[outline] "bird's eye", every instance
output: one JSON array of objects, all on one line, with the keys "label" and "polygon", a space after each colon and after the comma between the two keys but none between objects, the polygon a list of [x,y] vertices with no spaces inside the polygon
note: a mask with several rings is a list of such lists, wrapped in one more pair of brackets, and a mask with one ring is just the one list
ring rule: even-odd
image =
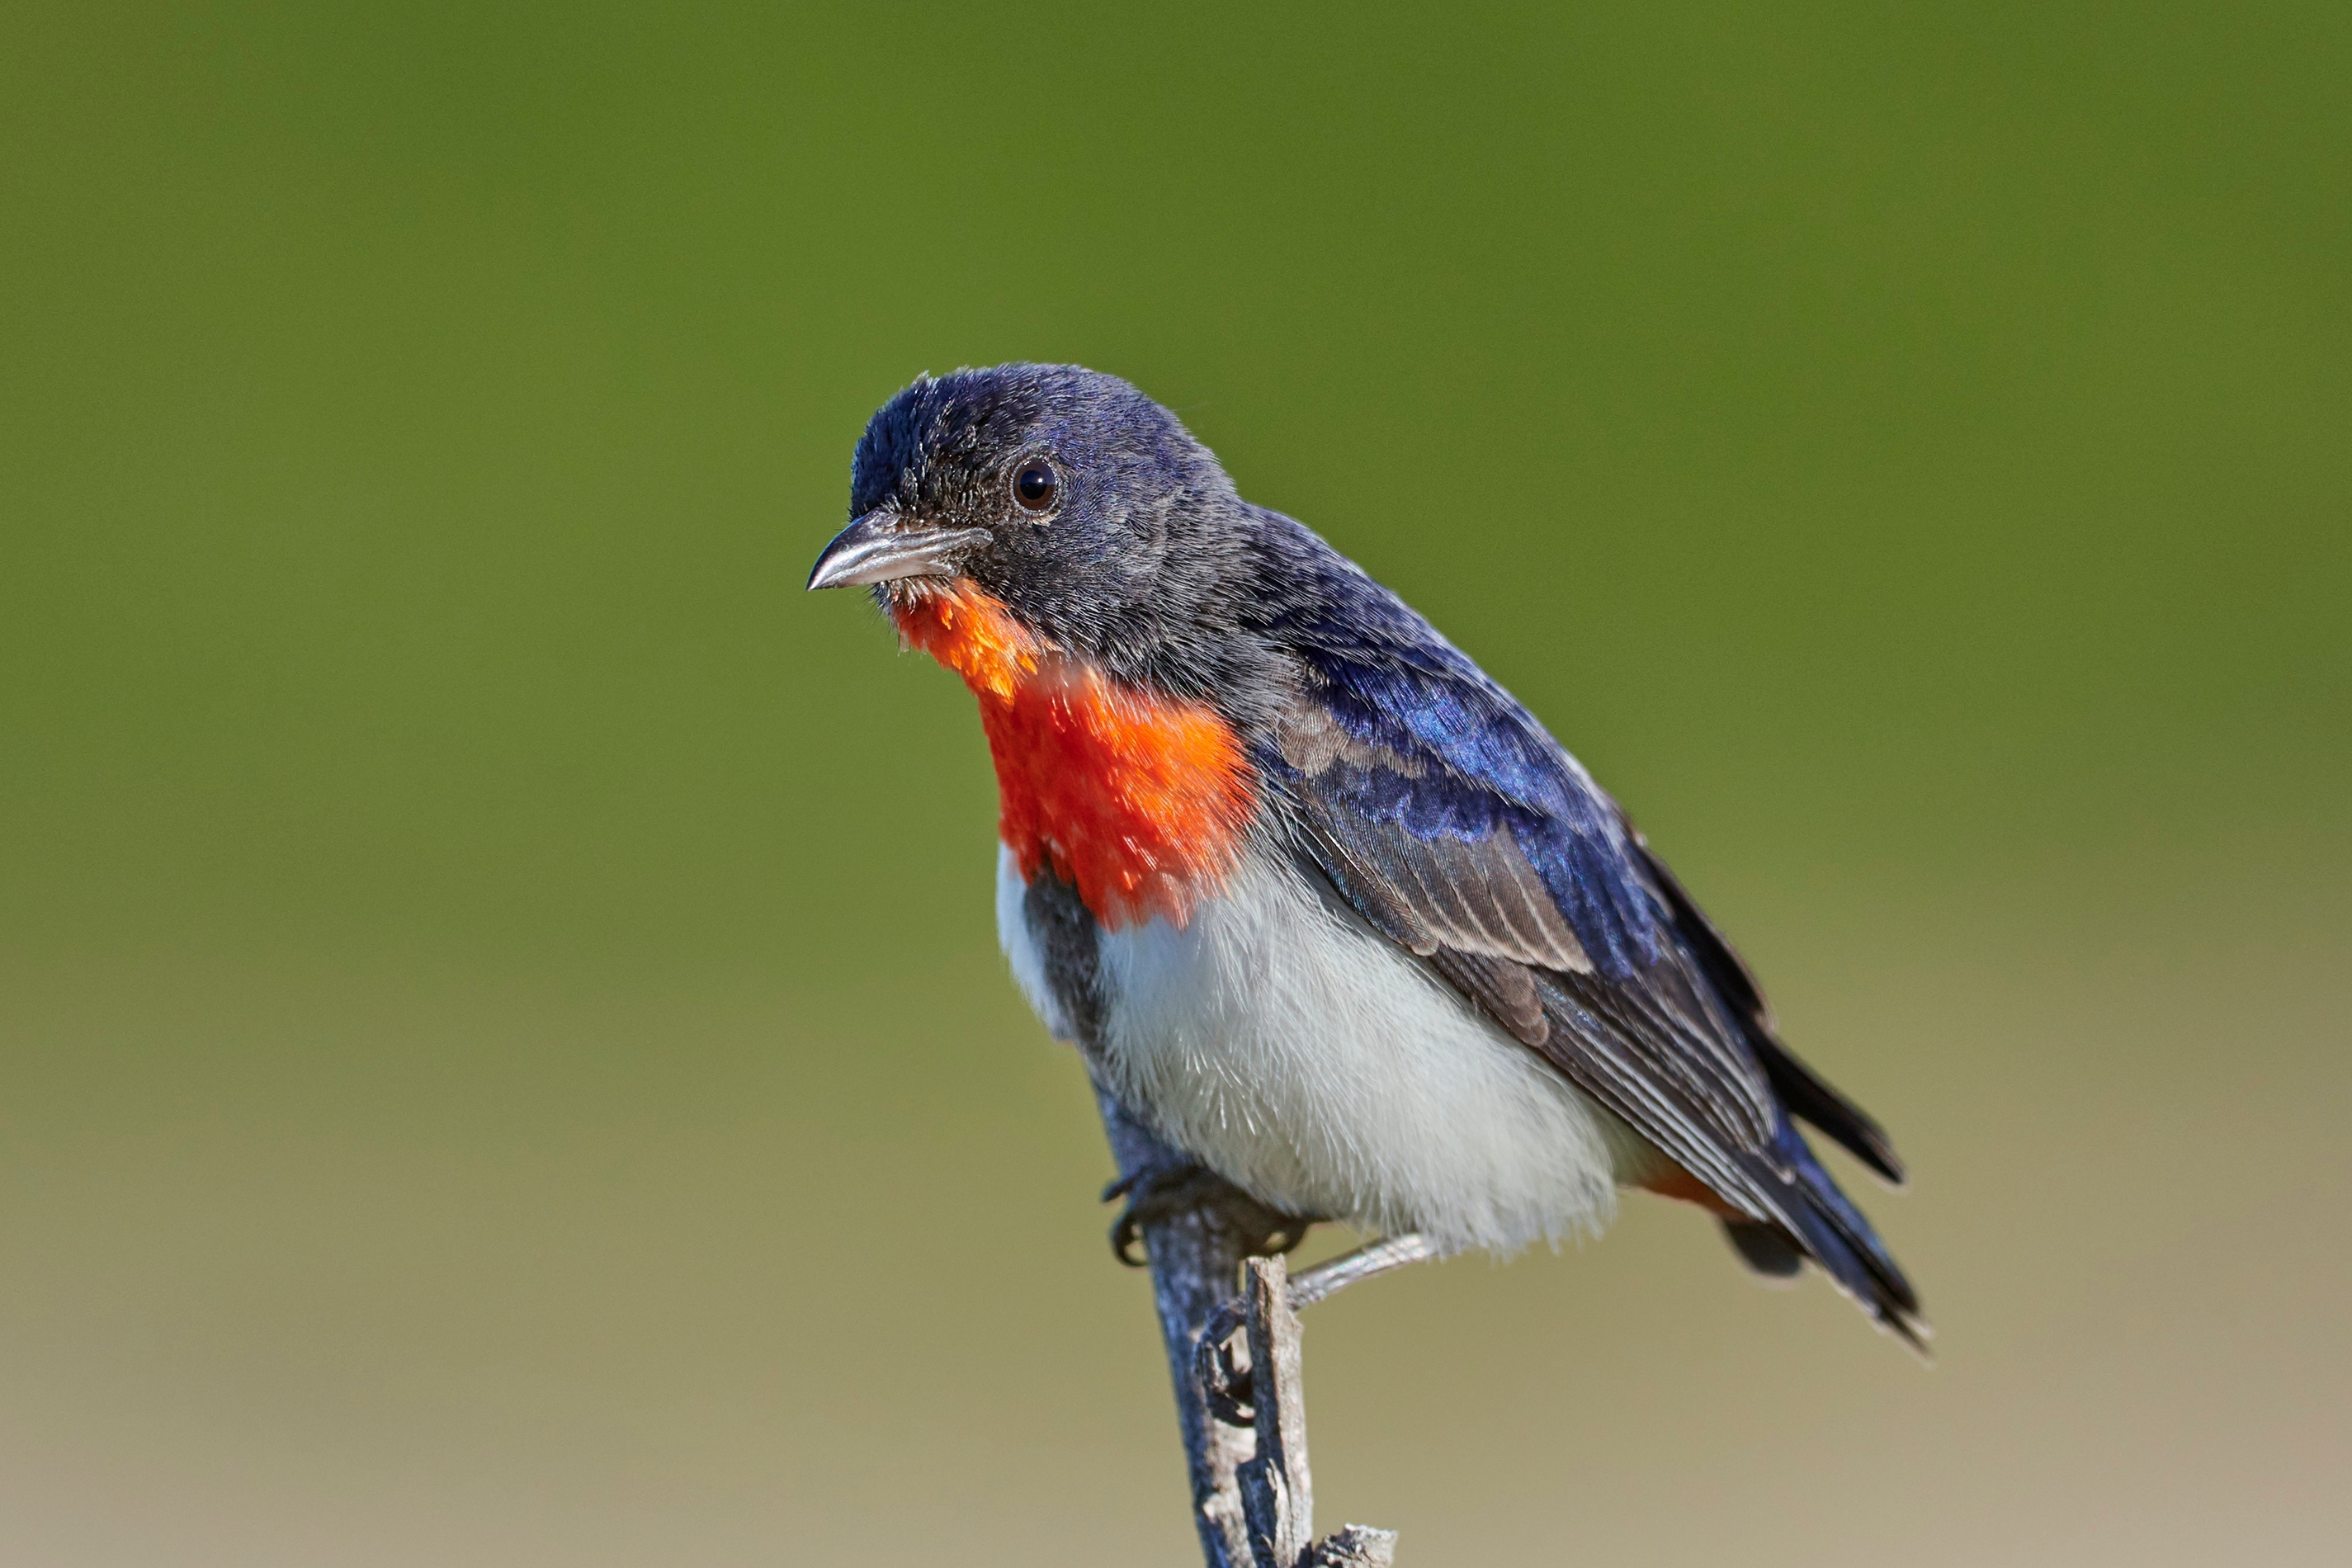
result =
[{"label": "bird's eye", "polygon": [[1059,477],[1051,464],[1042,459],[1031,459],[1022,464],[1015,472],[1012,481],[1012,492],[1016,502],[1023,510],[1032,512],[1043,512],[1052,506],[1059,492]]}]

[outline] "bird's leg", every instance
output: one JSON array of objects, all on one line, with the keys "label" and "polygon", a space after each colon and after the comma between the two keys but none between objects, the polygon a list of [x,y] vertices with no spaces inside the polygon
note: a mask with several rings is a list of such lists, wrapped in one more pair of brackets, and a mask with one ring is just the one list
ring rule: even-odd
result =
[{"label": "bird's leg", "polygon": [[[1212,1415],[1229,1426],[1249,1426],[1254,1420],[1250,1368],[1236,1357],[1233,1342],[1244,1324],[1247,1310],[1242,1298],[1223,1302],[1211,1316],[1196,1341],[1196,1370]],[[1302,1310],[1349,1286],[1440,1255],[1436,1245],[1416,1232],[1379,1240],[1308,1268],[1287,1281],[1287,1302],[1293,1310]]]},{"label": "bird's leg", "polygon": [[1140,1268],[1150,1265],[1140,1245],[1145,1226],[1185,1215],[1199,1217],[1228,1235],[1243,1256],[1270,1257],[1287,1253],[1300,1245],[1316,1218],[1287,1214],[1263,1204],[1222,1177],[1195,1163],[1152,1163],[1134,1170],[1104,1189],[1104,1203],[1125,1197],[1128,1204],[1109,1232],[1114,1253],[1128,1266]]},{"label": "bird's leg", "polygon": [[1438,1247],[1417,1232],[1381,1239],[1302,1271],[1288,1281],[1289,1300],[1293,1310],[1303,1310],[1345,1288],[1439,1255]]}]

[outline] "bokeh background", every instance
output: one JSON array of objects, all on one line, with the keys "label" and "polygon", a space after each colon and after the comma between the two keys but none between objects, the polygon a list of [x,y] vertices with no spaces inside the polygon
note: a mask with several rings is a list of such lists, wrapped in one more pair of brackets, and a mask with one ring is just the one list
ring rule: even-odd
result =
[{"label": "bokeh background", "polygon": [[1289,8],[631,6],[16,6],[0,80],[0,1563],[59,1566],[1192,1562],[1146,1284],[1109,1261],[1095,1194],[1108,1170],[1077,1066],[1024,1016],[993,950],[992,786],[969,699],[850,595],[803,596],[866,413],[915,373],[1021,356],[1123,373],[1181,412],[1255,498],[1303,517],[1406,594],[1540,712],[1628,806],[1763,970],[1794,1043],[1895,1130],[1915,1187],[1869,1200],[1942,1330],[1940,1366],[1923,1372],[1822,1287],[1759,1291],[1694,1215],[1637,1198],[1611,1238],[1564,1255],[1430,1268],[1318,1308],[1307,1341],[1320,1515],[1402,1528],[1405,1563],[2335,1563],[2352,1537],[2352,1073],[2347,715],[2352,715],[2352,12],[2338,5]]}]

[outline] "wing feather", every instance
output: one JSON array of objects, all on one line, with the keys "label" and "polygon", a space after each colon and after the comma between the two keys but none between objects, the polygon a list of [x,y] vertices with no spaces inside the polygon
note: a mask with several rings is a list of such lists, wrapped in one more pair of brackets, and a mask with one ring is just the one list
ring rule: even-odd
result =
[{"label": "wing feather", "polygon": [[1604,796],[1598,800],[1622,833],[1625,873],[1657,921],[1648,963],[1604,967],[1591,952],[1629,951],[1623,932],[1578,929],[1570,906],[1595,925],[1610,908],[1603,897],[1561,900],[1546,884],[1506,810],[1485,810],[1483,830],[1416,832],[1414,807],[1399,804],[1420,795],[1419,821],[1477,826],[1483,813],[1457,798],[1480,787],[1441,758],[1354,742],[1333,717],[1307,702],[1286,719],[1282,782],[1306,855],[1376,928],[1417,954],[1517,1038],[1699,1181],[1742,1220],[1811,1255],[1885,1326],[1916,1345],[1925,1332],[1910,1287],[1787,1123],[1790,1110],[1804,1114],[1881,1171],[1899,1171],[1875,1126],[1780,1046],[1754,980]]},{"label": "wing feather", "polygon": [[1885,1328],[1918,1343],[1917,1300],[1862,1217],[1815,1161],[1790,1118],[1801,1115],[1892,1180],[1901,1172],[1881,1130],[1782,1047],[1753,977],[1604,793],[1523,708],[1408,607],[1291,520],[1261,510],[1265,581],[1277,584],[1255,627],[1296,659],[1297,687],[1273,715],[1255,758],[1296,853],[1320,870],[1372,926],[1414,954],[1738,1213],[1812,1258]]}]

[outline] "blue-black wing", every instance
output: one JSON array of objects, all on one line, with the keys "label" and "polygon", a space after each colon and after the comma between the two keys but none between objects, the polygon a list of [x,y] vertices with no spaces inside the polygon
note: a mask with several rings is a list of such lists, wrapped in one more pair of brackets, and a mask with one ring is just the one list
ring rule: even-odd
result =
[{"label": "blue-black wing", "polygon": [[1297,685],[1256,761],[1276,788],[1293,841],[1372,925],[1415,953],[1722,1200],[1735,1243],[1755,1267],[1781,1273],[1811,1256],[1881,1323],[1916,1344],[1924,1333],[1916,1295],[1865,1220],[1815,1160],[1791,1118],[1808,1120],[1892,1181],[1902,1172],[1882,1131],[1781,1046],[1755,979],[1609,798],[1528,712],[1406,605],[1299,529],[1280,601],[1268,610],[1268,627],[1297,658]]}]

